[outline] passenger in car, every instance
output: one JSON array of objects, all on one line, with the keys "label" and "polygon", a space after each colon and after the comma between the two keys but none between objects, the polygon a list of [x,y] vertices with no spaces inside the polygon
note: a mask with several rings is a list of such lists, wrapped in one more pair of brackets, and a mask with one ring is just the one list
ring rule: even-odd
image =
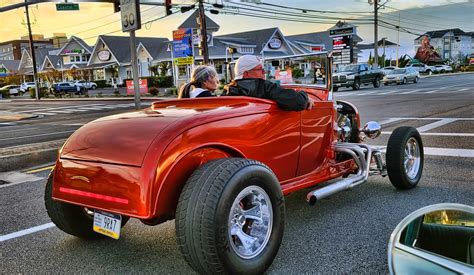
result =
[{"label": "passenger in car", "polygon": [[207,97],[216,96],[212,94],[217,88],[219,83],[218,78],[217,72],[213,66],[199,65],[194,68],[191,74],[191,81],[181,87],[178,94],[178,98],[186,98]]},{"label": "passenger in car", "polygon": [[257,56],[249,55],[244,55],[239,58],[234,67],[235,75],[234,80],[224,87],[224,91],[223,95],[244,96],[248,96],[260,98],[269,99],[276,101],[280,108],[290,111],[310,110],[313,105],[313,100],[309,98],[307,94],[303,91],[297,92],[291,89],[285,89],[274,83],[265,79],[265,73],[262,62]]}]

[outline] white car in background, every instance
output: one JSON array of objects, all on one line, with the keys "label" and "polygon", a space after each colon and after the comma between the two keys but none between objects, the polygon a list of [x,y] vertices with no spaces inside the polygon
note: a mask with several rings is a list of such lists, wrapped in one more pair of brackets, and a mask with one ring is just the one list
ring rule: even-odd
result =
[{"label": "white car in background", "polygon": [[412,68],[420,73],[425,73],[429,75],[431,75],[432,72],[434,72],[434,68],[433,66],[429,66],[425,64],[421,63],[414,63],[416,64],[411,64],[405,67],[406,68]]},{"label": "white car in background", "polygon": [[382,70],[384,74],[385,75],[389,74],[392,70],[397,69],[399,68],[395,66],[388,66],[383,68],[382,69]]},{"label": "white car in background", "polygon": [[95,82],[80,80],[82,81],[77,80],[73,82],[72,83],[78,87],[83,88],[91,89],[93,90],[97,88],[97,84]]},{"label": "white car in background", "polygon": [[29,88],[35,88],[35,83],[33,82],[23,82],[20,86],[20,91],[24,93],[28,91]]},{"label": "white car in background", "polygon": [[18,85],[7,85],[2,87],[1,86],[0,90],[9,90],[10,95],[19,96],[23,95],[23,92],[20,91],[20,86]]},{"label": "white car in background", "polygon": [[451,66],[447,65],[435,65],[434,67],[434,71],[442,73],[448,72],[452,72],[453,70]]}]

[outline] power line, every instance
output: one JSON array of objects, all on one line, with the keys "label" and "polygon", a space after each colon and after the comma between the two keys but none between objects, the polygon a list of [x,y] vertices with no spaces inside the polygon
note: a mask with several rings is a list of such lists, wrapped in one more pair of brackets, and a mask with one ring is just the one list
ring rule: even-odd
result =
[{"label": "power line", "polygon": [[[329,16],[317,15],[313,15],[297,13],[284,11],[275,9],[267,8],[263,8],[255,6],[251,6],[247,5],[243,6],[236,6],[226,5],[223,7],[231,8],[240,9],[257,12],[275,14],[289,16],[295,16],[299,18],[304,17],[302,18],[319,19],[323,19],[336,20],[341,21],[339,20],[352,21],[362,21],[366,22],[369,21],[373,21],[372,19],[356,18],[345,18]],[[251,7],[253,8],[248,8]]]},{"label": "power line", "polygon": [[[411,25],[415,25],[423,27],[427,27],[431,29],[433,28],[433,25],[427,25],[419,23],[421,21],[417,20],[408,18],[401,16],[399,17],[407,21],[403,22]],[[390,17],[384,19],[391,20],[397,20],[398,22],[398,16],[387,13],[380,14],[385,17]],[[455,27],[453,27],[453,25],[440,24],[438,21],[436,24],[438,26],[442,26],[448,28],[457,28],[457,26]],[[409,21],[411,22],[406,22]]]},{"label": "power line", "polygon": [[467,23],[471,23],[472,25],[472,21],[469,22],[465,21],[461,21],[445,18],[447,17],[441,17],[430,15],[417,13],[409,10],[402,10],[392,7],[386,5],[387,8],[398,11],[403,12],[405,12],[413,14],[424,17],[429,17],[434,18],[439,20],[440,19],[446,21],[451,21],[465,24]]},{"label": "power line", "polygon": [[291,9],[309,12],[325,13],[342,14],[372,14],[372,12],[347,12],[341,11],[321,10],[309,9],[303,8],[293,7],[275,4],[265,3],[261,2],[260,5],[263,5],[276,7],[288,9]]}]

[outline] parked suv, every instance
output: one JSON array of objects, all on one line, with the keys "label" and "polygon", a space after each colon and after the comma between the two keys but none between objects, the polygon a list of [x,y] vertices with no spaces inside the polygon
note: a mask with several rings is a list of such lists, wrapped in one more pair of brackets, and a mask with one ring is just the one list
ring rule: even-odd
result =
[{"label": "parked suv", "polygon": [[81,80],[82,81],[77,80],[73,82],[74,84],[82,89],[82,88],[91,89],[93,90],[97,88],[97,84],[94,82],[87,81]]},{"label": "parked suv", "polygon": [[24,93],[28,91],[29,88],[35,88],[35,83],[33,82],[25,82],[20,85],[20,91]]},{"label": "parked suv", "polygon": [[62,82],[55,84],[54,89],[57,92],[73,93],[77,93],[80,92],[80,88],[74,84],[69,82]]},{"label": "parked suv", "polygon": [[353,64],[342,67],[338,72],[334,74],[333,79],[333,91],[337,91],[339,87],[352,87],[353,90],[359,90],[361,85],[362,84],[366,85],[373,84],[374,88],[378,88],[384,75],[383,71],[378,69],[374,70],[369,68],[369,64]]}]

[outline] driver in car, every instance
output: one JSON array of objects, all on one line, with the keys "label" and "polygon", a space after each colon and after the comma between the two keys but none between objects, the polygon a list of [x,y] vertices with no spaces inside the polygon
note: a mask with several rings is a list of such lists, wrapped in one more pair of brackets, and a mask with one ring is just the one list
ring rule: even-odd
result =
[{"label": "driver in car", "polygon": [[237,61],[234,68],[235,76],[234,80],[224,87],[224,91],[223,95],[244,96],[248,96],[274,100],[279,106],[281,108],[288,111],[293,111],[310,110],[313,106],[313,102],[304,91],[297,92],[291,89],[284,89],[277,84],[264,79],[265,77],[265,72],[261,60],[257,56],[251,55],[243,55]]}]

